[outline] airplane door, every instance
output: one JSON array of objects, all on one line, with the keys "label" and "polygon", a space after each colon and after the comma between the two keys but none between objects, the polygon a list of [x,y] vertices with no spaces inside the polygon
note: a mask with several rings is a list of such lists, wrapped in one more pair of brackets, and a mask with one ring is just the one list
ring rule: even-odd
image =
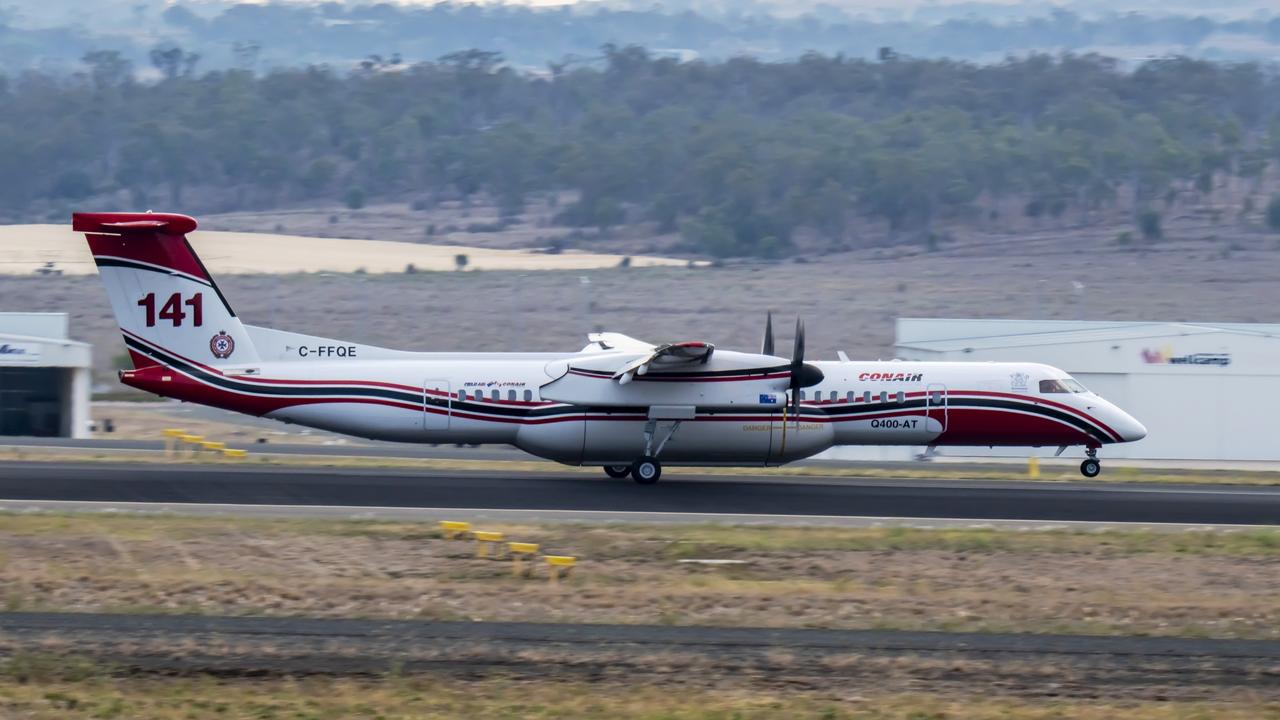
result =
[{"label": "airplane door", "polygon": [[423,430],[448,430],[450,425],[452,405],[451,384],[449,380],[424,380],[423,409]]},{"label": "airplane door", "polygon": [[948,419],[947,390],[945,385],[939,384],[930,384],[926,387],[925,430],[928,435],[934,436],[946,431]]}]

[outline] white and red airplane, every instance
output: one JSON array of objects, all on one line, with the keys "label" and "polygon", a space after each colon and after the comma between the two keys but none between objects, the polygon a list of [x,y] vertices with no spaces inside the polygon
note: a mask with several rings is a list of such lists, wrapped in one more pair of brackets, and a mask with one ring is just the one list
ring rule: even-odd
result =
[{"label": "white and red airplane", "polygon": [[1088,478],[1101,472],[1096,450],[1102,445],[1140,440],[1147,432],[1140,422],[1051,366],[1027,363],[906,362],[804,361],[804,331],[799,322],[791,359],[774,355],[771,318],[760,353],[729,352],[702,341],[655,345],[614,333],[593,333],[582,351],[559,353],[504,353],[406,352],[242,324],[187,240],[197,221],[184,215],[152,213],[75,213],[72,228],[85,232],[135,368],[120,373],[122,383],[159,395],[371,439],[425,443],[489,443],[513,445],[529,453],[566,464],[602,466],[608,475],[650,485],[658,480],[663,463],[709,466],[778,465],[805,458],[837,445],[1018,446],[1083,446],[1087,452],[1080,471]]}]

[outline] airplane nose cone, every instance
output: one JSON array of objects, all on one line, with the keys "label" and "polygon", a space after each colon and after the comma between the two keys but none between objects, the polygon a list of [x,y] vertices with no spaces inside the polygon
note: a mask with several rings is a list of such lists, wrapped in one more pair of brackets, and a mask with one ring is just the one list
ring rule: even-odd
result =
[{"label": "airplane nose cone", "polygon": [[1140,422],[1131,416],[1125,414],[1125,420],[1118,430],[1125,442],[1132,442],[1140,440],[1147,436],[1147,428]]}]

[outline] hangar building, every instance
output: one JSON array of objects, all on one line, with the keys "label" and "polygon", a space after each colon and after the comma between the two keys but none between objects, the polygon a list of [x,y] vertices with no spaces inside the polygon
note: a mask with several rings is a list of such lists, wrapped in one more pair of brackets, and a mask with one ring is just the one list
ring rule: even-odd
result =
[{"label": "hangar building", "polygon": [[90,433],[90,384],[91,346],[68,338],[68,316],[63,313],[0,313],[0,436],[54,436],[84,438]]},{"label": "hangar building", "polygon": [[1101,457],[1280,461],[1280,443],[1276,443],[1272,409],[1280,400],[1280,325],[1267,324],[946,319],[901,318],[897,323],[896,352],[904,360],[1028,361],[1045,363],[1068,371],[1085,386],[1124,409],[1149,428],[1147,438],[1132,444],[1105,447]]}]

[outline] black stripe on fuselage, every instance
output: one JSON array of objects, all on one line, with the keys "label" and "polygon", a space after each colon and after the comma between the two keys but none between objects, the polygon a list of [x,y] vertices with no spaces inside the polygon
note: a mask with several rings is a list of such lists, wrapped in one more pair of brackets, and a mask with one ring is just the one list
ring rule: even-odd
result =
[{"label": "black stripe on fuselage", "polygon": [[[127,346],[165,365],[192,376],[208,384],[230,391],[270,397],[322,397],[335,395],[387,399],[414,405],[425,405],[442,409],[449,407],[450,399],[413,391],[363,386],[339,385],[322,386],[304,385],[269,385],[245,382],[207,371],[169,353],[160,351],[126,335],[125,340]],[[572,406],[522,407],[484,404],[460,401],[455,398],[452,402],[452,411],[494,415],[506,417],[534,417],[581,412],[583,408]]]},{"label": "black stripe on fuselage", "polygon": [[[932,405],[927,408],[940,412],[947,408],[977,408],[1006,410],[1041,415],[1072,425],[1086,434],[1105,443],[1110,443],[1116,441],[1109,434],[1086,419],[1065,411],[1030,402],[989,398],[978,398],[949,396],[946,405]],[[858,415],[867,415],[904,410],[926,410],[926,403],[925,399],[914,399],[899,404],[895,402],[871,404],[857,407],[847,406],[816,407],[811,409],[819,410],[827,415],[856,420]]]},{"label": "black stripe on fuselage", "polygon": [[[322,397],[335,395],[387,399],[415,405],[425,404],[442,410],[449,406],[450,399],[411,391],[361,386],[296,386],[262,385],[244,382],[206,371],[191,363],[126,336],[127,346],[165,365],[198,378],[204,382],[230,391],[277,397]],[[647,415],[648,407],[590,406],[562,405],[538,407],[491,405],[455,400],[452,400],[452,411],[500,416],[506,418],[534,418],[568,414]],[[1063,411],[1028,402],[983,398],[949,397],[947,408],[988,408],[1038,414],[1064,422],[1105,443],[1115,442],[1107,434],[1084,419]],[[808,419],[858,420],[858,416],[927,409],[925,399],[913,399],[900,403],[892,402],[861,405],[801,406],[798,414],[788,417],[797,421]],[[695,409],[700,414],[713,415],[758,414],[764,420],[778,419],[781,410],[747,409],[737,410],[717,407]],[[932,406],[939,411],[943,406]]]}]

